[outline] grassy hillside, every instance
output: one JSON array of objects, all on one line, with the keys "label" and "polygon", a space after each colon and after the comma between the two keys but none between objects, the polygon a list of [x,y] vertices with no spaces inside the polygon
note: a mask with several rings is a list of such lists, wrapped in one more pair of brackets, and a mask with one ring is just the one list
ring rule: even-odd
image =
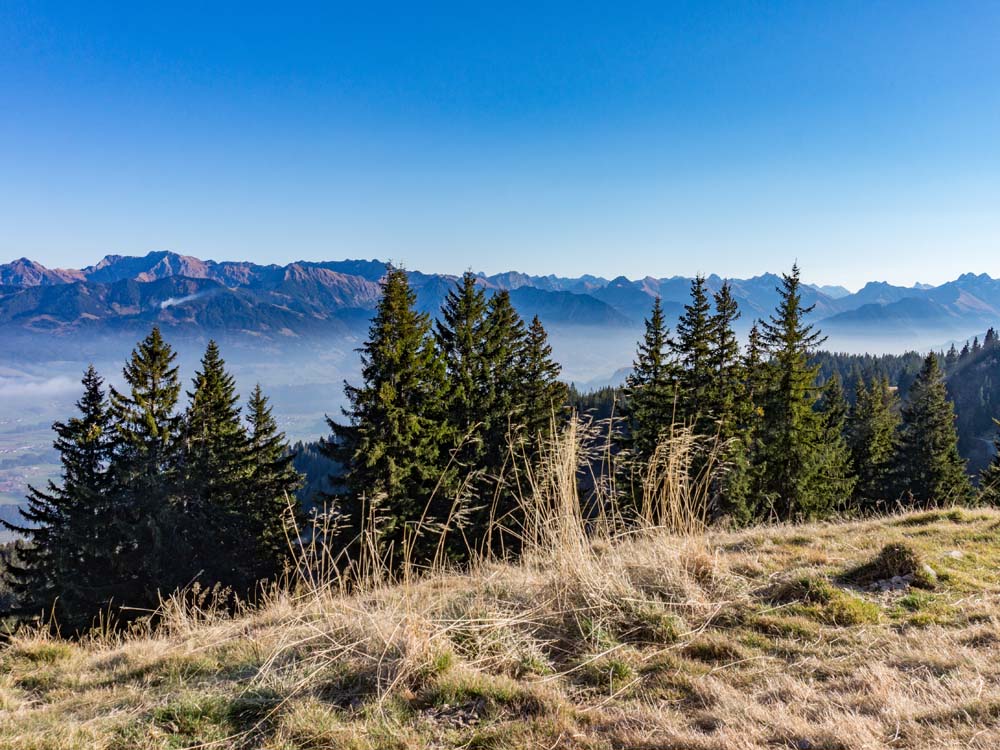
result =
[{"label": "grassy hillside", "polygon": [[[949,510],[852,523],[781,527],[683,537],[655,533],[592,542],[562,529],[519,565],[483,564],[468,574],[438,572],[414,582],[373,582],[350,596],[315,580],[274,596],[260,609],[231,618],[169,604],[160,631],[74,643],[23,635],[0,652],[0,747],[9,748],[446,748],[561,747],[584,748],[778,748],[997,747],[1000,730],[1000,511]],[[896,545],[891,554],[878,558],[884,545]]]}]

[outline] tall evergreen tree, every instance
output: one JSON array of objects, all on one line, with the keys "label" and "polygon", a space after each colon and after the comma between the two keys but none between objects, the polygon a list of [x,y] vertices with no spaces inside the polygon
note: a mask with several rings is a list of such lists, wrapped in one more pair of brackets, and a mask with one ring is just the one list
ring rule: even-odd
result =
[{"label": "tall evergreen tree", "polygon": [[0,520],[5,528],[22,536],[28,543],[20,549],[18,562],[9,564],[2,574],[17,597],[19,613],[31,616],[55,614],[56,625],[73,630],[86,628],[95,616],[109,605],[108,576],[114,569],[115,549],[105,534],[115,509],[109,505],[109,466],[112,448],[111,421],[101,379],[91,365],[82,379],[84,393],[76,405],[80,415],[52,425],[57,436],[54,446],[61,457],[61,485],[50,481],[45,491],[30,486],[27,506],[20,509],[23,525]]},{"label": "tall evergreen tree", "polygon": [[523,524],[520,499],[522,492],[520,475],[526,451],[530,449],[526,395],[524,388],[524,357],[527,341],[524,323],[513,307],[508,291],[502,289],[489,300],[482,347],[485,365],[483,374],[487,397],[481,415],[484,424],[482,466],[486,481],[478,489],[480,505],[471,522],[470,542],[481,549],[487,542],[494,552],[515,554],[519,549]]},{"label": "tall evergreen tree", "polygon": [[945,369],[950,372],[958,361],[959,356],[955,344],[952,343],[945,356]]},{"label": "tall evergreen tree", "polygon": [[747,403],[754,413],[758,412],[767,385],[770,381],[768,370],[772,364],[761,333],[761,320],[756,320],[752,326],[748,336],[747,346],[743,359],[743,371]]},{"label": "tall evergreen tree", "polygon": [[694,423],[699,433],[705,433],[712,430],[711,417],[707,412],[708,401],[714,378],[712,369],[711,352],[713,333],[713,322],[705,277],[698,275],[692,280],[690,290],[691,300],[684,308],[684,313],[677,322],[675,338],[670,343],[679,367],[678,416],[686,422]]},{"label": "tall evergreen tree", "polygon": [[509,292],[502,290],[489,299],[484,344],[489,409],[484,416],[486,420],[485,443],[485,459],[487,470],[495,476],[507,461],[512,440],[523,439],[524,411],[521,364],[526,340],[525,324],[512,305]]},{"label": "tall evergreen tree", "polygon": [[634,458],[644,462],[652,456],[663,433],[670,427],[675,415],[678,369],[669,356],[669,330],[666,326],[660,298],[656,297],[650,318],[645,321],[645,332],[643,340],[639,342],[637,354],[631,373],[626,380],[625,394],[625,412],[627,431],[626,444]]},{"label": "tall evergreen tree", "polygon": [[897,398],[886,377],[873,378],[869,386],[860,375],[856,382],[856,398],[849,415],[847,425],[848,444],[850,449],[852,465],[858,478],[852,498],[852,508],[864,512],[883,511],[889,509],[896,496],[894,463],[899,422]]},{"label": "tall evergreen tree", "polygon": [[535,452],[540,442],[547,438],[554,422],[558,420],[560,410],[567,397],[567,386],[559,379],[561,368],[552,357],[552,350],[547,339],[547,333],[536,315],[529,326],[521,357],[521,385],[524,408],[524,422],[531,455]]},{"label": "tall evergreen tree", "polygon": [[760,490],[775,515],[781,519],[821,517],[829,513],[839,499],[840,477],[833,476],[834,467],[827,465],[827,456],[821,445],[824,435],[822,415],[813,408],[820,392],[817,383],[818,367],[810,365],[809,356],[824,339],[803,319],[812,309],[801,304],[801,284],[798,266],[794,264],[791,273],[783,275],[778,308],[769,321],[763,322],[762,340],[772,360],[767,370],[769,380],[760,401],[762,409],[757,461],[762,483]]},{"label": "tall evergreen tree", "polygon": [[491,427],[483,422],[494,415],[491,400],[495,390],[490,385],[484,348],[487,331],[487,304],[484,292],[473,273],[466,271],[457,287],[447,293],[436,328],[436,339],[445,363],[448,381],[447,402],[447,415],[456,437],[460,442],[457,459],[466,470],[480,469],[485,449],[483,435]]},{"label": "tall evergreen tree", "polygon": [[195,558],[192,542],[187,536],[188,529],[176,504],[179,479],[182,418],[176,411],[181,386],[175,364],[176,354],[163,339],[158,327],[154,327],[149,335],[137,345],[123,371],[126,388],[124,393],[112,388],[110,392],[111,411],[116,433],[115,457],[112,466],[115,501],[120,510],[110,531],[117,537],[111,546],[118,550],[117,560],[121,577],[116,583],[116,601],[132,607],[155,606],[161,592],[169,592],[190,582],[194,571],[188,562]]},{"label": "tall evergreen tree", "polygon": [[747,408],[740,348],[733,326],[741,315],[736,301],[732,296],[730,284],[726,282],[714,296],[715,310],[709,324],[710,338],[708,359],[711,377],[704,401],[705,411],[717,421],[720,438],[727,440],[735,436],[739,428],[740,418]]},{"label": "tall evergreen tree", "polygon": [[250,471],[246,513],[250,533],[256,544],[256,566],[253,572],[256,579],[280,572],[282,565],[289,553],[287,525],[296,521],[297,504],[295,494],[304,479],[293,466],[295,455],[290,449],[284,434],[280,431],[267,398],[257,383],[247,403],[247,414],[249,446],[248,450]]},{"label": "tall evergreen tree", "polygon": [[820,464],[822,468],[821,480],[825,492],[833,494],[833,502],[843,507],[849,504],[857,479],[851,460],[851,454],[846,437],[846,428],[849,409],[839,375],[835,373],[824,386],[818,406],[822,417],[822,432],[818,448],[821,454]]},{"label": "tall evergreen tree", "polygon": [[253,537],[247,533],[250,470],[247,433],[242,425],[234,378],[227,372],[217,344],[210,340],[193,383],[193,391],[188,392],[189,404],[184,418],[182,471],[184,514],[187,537],[193,549],[192,564],[206,583],[224,583],[242,589],[253,583],[255,550]]},{"label": "tall evergreen tree", "polygon": [[898,461],[900,484],[912,503],[918,506],[942,505],[969,501],[972,491],[964,460],[959,456],[953,405],[949,399],[943,374],[938,364],[938,357],[932,352],[925,358],[923,366],[910,390],[908,399],[903,409],[901,438],[898,447]]},{"label": "tall evergreen tree", "polygon": [[362,532],[372,531],[380,548],[399,564],[407,554],[416,562],[429,557],[437,547],[440,531],[448,520],[451,508],[448,447],[453,439],[445,418],[445,365],[434,345],[429,318],[415,309],[416,297],[403,270],[389,267],[383,281],[382,295],[361,352],[363,384],[358,387],[344,384],[349,406],[342,411],[349,421],[344,425],[328,419],[334,438],[326,446],[327,455],[344,467],[342,476],[335,478],[348,538],[355,541]]}]

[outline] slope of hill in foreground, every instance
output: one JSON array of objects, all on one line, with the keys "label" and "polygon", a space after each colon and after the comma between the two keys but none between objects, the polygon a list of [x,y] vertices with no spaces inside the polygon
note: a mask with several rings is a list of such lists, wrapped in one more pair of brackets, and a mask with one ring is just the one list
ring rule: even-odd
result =
[{"label": "slope of hill in foreground", "polygon": [[[1000,511],[950,510],[850,523],[769,528],[683,539],[661,536],[590,548],[567,546],[519,565],[484,565],[471,574],[437,574],[410,585],[376,586],[351,597],[327,591],[278,596],[263,610],[233,618],[171,613],[159,635],[72,643],[20,636],[0,652],[0,746],[12,748],[419,748],[883,748],[996,747],[1000,736]],[[912,555],[898,553],[864,568],[884,544],[906,544]]]}]

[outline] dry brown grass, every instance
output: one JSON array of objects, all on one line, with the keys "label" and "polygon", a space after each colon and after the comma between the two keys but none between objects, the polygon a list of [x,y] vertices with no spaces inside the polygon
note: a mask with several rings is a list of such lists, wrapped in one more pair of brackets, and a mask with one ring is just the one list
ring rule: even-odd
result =
[{"label": "dry brown grass", "polygon": [[[576,493],[578,435],[570,433],[531,482],[534,488],[528,552],[517,565],[480,559],[468,572],[440,570],[394,582],[371,570],[363,585],[349,594],[334,574],[319,575],[312,560],[298,586],[276,590],[265,605],[234,617],[168,602],[163,626],[158,631],[69,643],[26,632],[0,652],[0,747],[7,748],[317,748],[777,748],[998,747],[1000,737],[1000,511],[949,510],[866,521],[678,535],[660,527],[620,536],[612,519],[583,519]],[[937,572],[935,589],[881,594],[865,593],[839,581],[891,544],[905,544]]]}]

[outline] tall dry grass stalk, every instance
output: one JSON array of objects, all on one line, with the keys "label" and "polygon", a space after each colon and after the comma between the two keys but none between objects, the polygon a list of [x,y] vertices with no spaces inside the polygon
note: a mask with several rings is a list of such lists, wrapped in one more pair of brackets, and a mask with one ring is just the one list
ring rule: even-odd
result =
[{"label": "tall dry grass stalk", "polygon": [[[445,554],[446,539],[465,539],[466,566],[474,568],[497,558],[492,539],[499,536],[516,538],[518,552],[527,558],[547,557],[576,562],[588,557],[594,544],[616,543],[621,537],[666,532],[673,535],[694,536],[706,531],[712,493],[723,470],[721,441],[696,434],[689,425],[673,424],[665,433],[649,461],[637,462],[612,450],[614,426],[612,419],[598,423],[575,416],[558,428],[554,423],[548,439],[542,443],[533,461],[526,460],[523,441],[512,441],[503,477],[497,477],[486,528],[475,530],[480,542],[471,542],[462,524],[471,491],[480,475],[472,472],[461,484],[446,522],[431,527],[424,516],[408,524],[411,538],[424,534],[438,534],[439,540],[433,561],[414,561],[411,544],[404,544],[401,562],[379,545],[376,512],[364,513],[365,524],[351,548],[355,557],[349,559],[347,550],[333,548],[330,540],[338,538],[335,513],[315,514],[305,529],[289,528],[286,535],[293,555],[287,582],[296,592],[366,590],[413,580],[423,574],[448,572],[452,566]],[[501,492],[512,493],[517,506],[504,517],[495,512]],[[379,505],[360,498],[369,510]]]},{"label": "tall dry grass stalk", "polygon": [[707,527],[712,494],[723,465],[721,460],[724,444],[716,437],[696,434],[691,426],[673,423],[661,438],[649,461],[638,465],[640,498],[638,505],[638,525],[642,530],[662,527],[674,534],[693,535],[704,533]]}]

